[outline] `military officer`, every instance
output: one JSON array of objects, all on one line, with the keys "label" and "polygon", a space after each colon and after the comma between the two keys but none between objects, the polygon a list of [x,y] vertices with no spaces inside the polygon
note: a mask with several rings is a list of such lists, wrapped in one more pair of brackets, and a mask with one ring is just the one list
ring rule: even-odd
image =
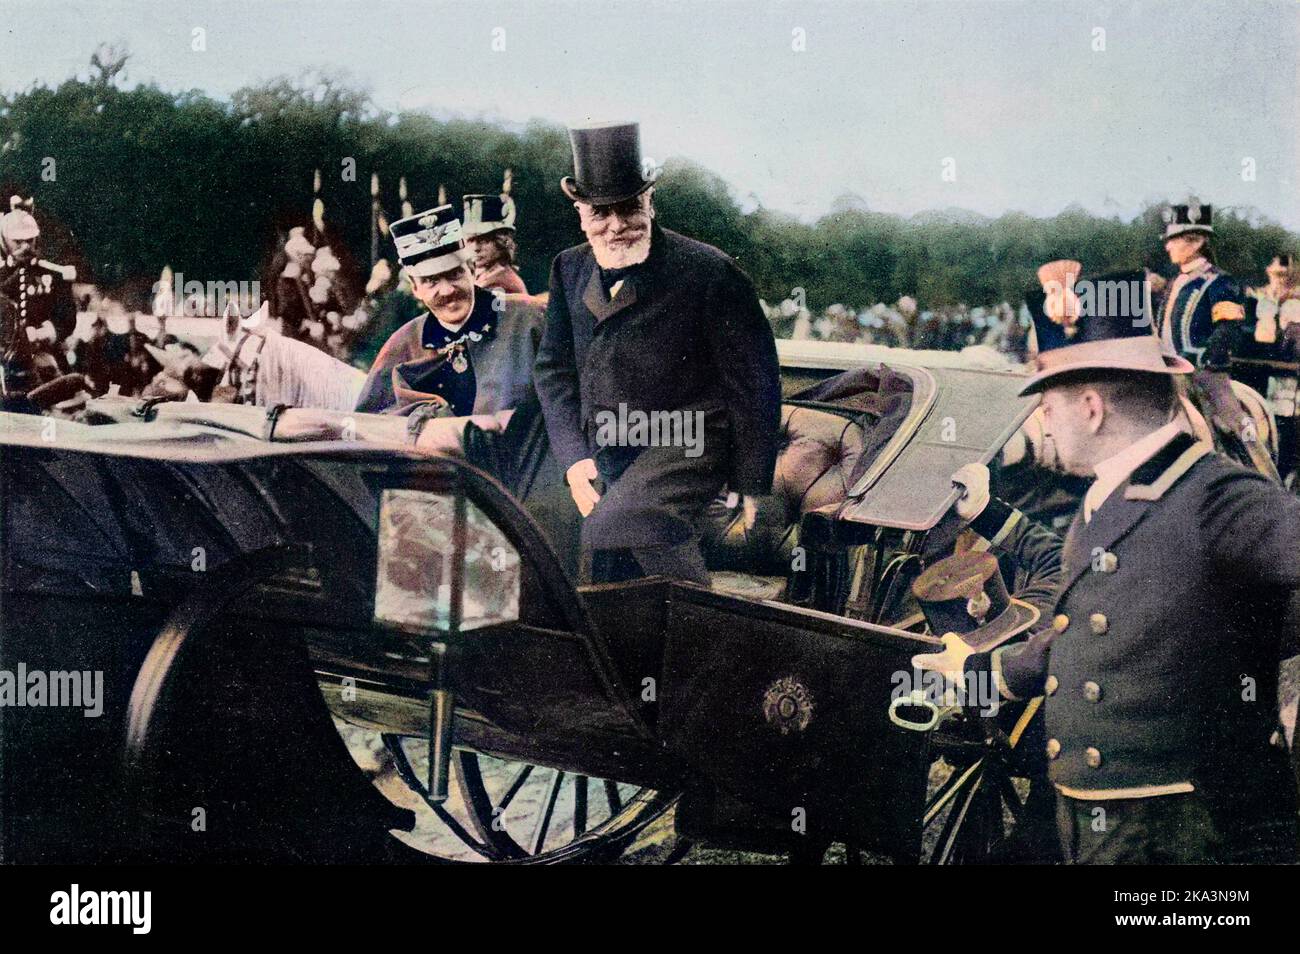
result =
[{"label": "military officer", "polygon": [[1212,263],[1213,209],[1190,198],[1187,204],[1168,206],[1164,211],[1164,246],[1171,261],[1179,271],[1165,289],[1160,327],[1162,342],[1167,350],[1180,355],[1196,366],[1186,395],[1222,436],[1227,453],[1276,479],[1277,473],[1269,454],[1251,432],[1254,425],[1231,387],[1232,358],[1242,353],[1246,298],[1239,282]]},{"label": "military officer", "polygon": [[527,294],[527,289],[516,266],[517,245],[515,238],[516,207],[508,192],[504,191],[499,195],[463,195],[464,211],[463,230],[468,246],[474,250],[476,272],[475,284],[486,291],[499,290],[504,293]]},{"label": "military officer", "polygon": [[[1066,858],[1073,863],[1132,863],[1283,860],[1296,857],[1296,793],[1284,753],[1272,746],[1282,610],[1300,583],[1300,500],[1197,443],[1174,419],[1176,377],[1192,372],[1190,361],[1166,352],[1133,302],[1148,298],[1141,292],[1097,308],[1045,307],[1044,293],[1030,300],[1039,346],[1036,371],[1022,393],[1040,393],[1044,421],[1067,471],[1094,477],[1064,542],[1062,579],[1044,627],[1023,643],[976,654],[962,640],[946,639],[943,653],[918,656],[913,663],[957,679],[972,671],[992,678],[1008,700],[1044,694],[1049,775],[1058,792],[1058,830]],[[1141,283],[1141,272],[1100,279]]]},{"label": "military officer", "polygon": [[1192,199],[1186,204],[1169,206],[1164,211],[1163,242],[1170,261],[1179,271],[1166,288],[1162,311],[1161,336],[1167,348],[1198,365],[1214,370],[1226,370],[1239,326],[1235,325],[1244,317],[1244,296],[1239,282],[1212,263],[1211,241],[1213,234],[1212,207]]},{"label": "military officer", "polygon": [[40,227],[30,210],[30,202],[24,203],[16,196],[11,199],[11,210],[0,217],[0,308],[3,312],[3,387],[6,394],[17,394],[34,388],[66,371],[66,343],[76,327],[76,308],[71,289],[76,270],[71,266],[61,266],[39,258]]},{"label": "military officer", "polygon": [[364,383],[357,406],[358,411],[410,415],[455,416],[490,414],[517,406],[532,393],[532,368],[540,338],[540,313],[516,298],[498,298],[476,287],[472,253],[467,249],[459,219],[448,204],[394,222],[389,230],[414,294],[427,311],[401,326],[384,344]]},{"label": "military officer", "polygon": [[[695,524],[701,512],[725,485],[743,498],[747,524],[757,510],[753,497],[770,491],[776,460],[781,391],[773,334],[750,281],[733,260],[716,248],[661,228],[654,220],[652,178],[643,175],[638,124],[612,123],[570,130],[576,175],[562,179],[561,188],[574,204],[588,242],[559,253],[552,266],[546,328],[534,373],[548,433],[583,521],[582,546],[592,557],[592,578],[606,580],[645,574],[709,583]],[[635,423],[658,414],[699,427],[699,446],[686,446],[685,434],[664,442],[638,438]],[[634,422],[630,428],[601,426],[614,418]],[[604,496],[592,482],[604,481]]]}]

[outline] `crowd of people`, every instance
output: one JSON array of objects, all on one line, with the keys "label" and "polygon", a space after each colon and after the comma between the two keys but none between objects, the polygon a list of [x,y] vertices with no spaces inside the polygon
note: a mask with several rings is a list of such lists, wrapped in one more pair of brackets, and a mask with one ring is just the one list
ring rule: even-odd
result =
[{"label": "crowd of people", "polygon": [[903,296],[892,304],[881,302],[859,308],[835,303],[816,314],[793,298],[788,298],[775,305],[762,304],[778,338],[869,344],[891,347],[958,351],[971,346],[987,347],[1007,356],[1012,362],[1021,363],[1028,358],[1030,318],[1027,308],[1022,305],[1017,309],[1006,301],[990,306],[970,306],[963,304],[922,309],[913,296]]},{"label": "crowd of people", "polygon": [[[1161,236],[1174,276],[1164,283],[1142,269],[1100,275],[1076,260],[1043,263],[1023,306],[925,308],[911,297],[858,309],[835,303],[816,316],[799,300],[762,304],[748,275],[724,252],[657,223],[654,179],[644,177],[638,124],[612,123],[570,130],[575,174],[560,181],[588,241],[556,256],[546,296],[530,296],[514,264],[515,207],[507,190],[404,215],[388,229],[396,264],[378,260],[363,288],[352,291],[340,254],[296,227],[267,272],[265,313],[313,376],[358,379],[319,407],[405,417],[413,443],[428,419],[510,414],[510,428],[549,463],[536,484],[554,495],[540,511],[577,523],[584,581],[607,584],[651,575],[710,586],[701,540],[701,514],[717,499],[732,499],[746,531],[754,529],[761,499],[772,493],[782,446],[782,386],[775,337],[946,349],[984,346],[1033,364],[1019,394],[1037,396],[1040,437],[1054,441],[1057,469],[1091,482],[1065,539],[990,495],[990,471],[977,462],[956,473],[958,519],[1000,556],[1026,558],[1039,573],[1030,613],[1014,631],[991,632],[975,593],[948,600],[972,629],[942,633],[943,651],[912,660],[957,685],[974,675],[1006,701],[1042,704],[1045,764],[1030,770],[1051,786],[1060,857],[1073,863],[1295,859],[1296,792],[1284,758],[1270,740],[1276,712],[1242,701],[1241,672],[1266,681],[1284,638],[1281,609],[1300,587],[1300,501],[1279,485],[1278,462],[1297,462],[1295,430],[1276,456],[1260,441],[1272,418],[1241,384],[1249,377],[1280,407],[1275,385],[1300,352],[1300,290],[1289,254],[1272,259],[1268,285],[1249,290],[1214,264],[1214,210],[1195,201],[1168,206]],[[255,344],[251,365],[239,364],[248,334],[199,358],[167,332],[167,301],[155,306],[160,332],[110,335],[101,318],[70,348],[76,316],[66,269],[38,258],[39,227],[30,209],[16,205],[1,223],[5,408],[40,411],[80,393],[146,393],[177,364],[210,368],[203,387],[183,370],[165,397],[213,399],[219,379],[229,399],[282,407],[286,400],[249,399],[235,373],[293,357]],[[698,427],[699,441],[651,441],[643,421],[654,416]],[[1095,825],[1098,806],[1111,824]]]}]

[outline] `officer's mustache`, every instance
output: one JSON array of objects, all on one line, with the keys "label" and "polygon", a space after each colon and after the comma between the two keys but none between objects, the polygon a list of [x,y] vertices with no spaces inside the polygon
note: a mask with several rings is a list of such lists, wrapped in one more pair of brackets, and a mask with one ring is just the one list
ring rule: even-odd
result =
[{"label": "officer's mustache", "polygon": [[445,308],[462,303],[468,300],[469,296],[469,291],[458,291],[453,294],[443,297],[436,297],[433,301],[432,307],[439,309]]}]

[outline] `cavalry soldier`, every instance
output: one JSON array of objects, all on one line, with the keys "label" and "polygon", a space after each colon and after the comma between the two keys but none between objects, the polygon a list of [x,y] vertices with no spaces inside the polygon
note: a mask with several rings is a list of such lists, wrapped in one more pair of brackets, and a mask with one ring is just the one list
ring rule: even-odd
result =
[{"label": "cavalry soldier", "polygon": [[75,280],[75,268],[39,259],[39,225],[30,210],[30,202],[24,203],[15,196],[11,200],[11,210],[0,217],[0,308],[3,315],[0,346],[4,349],[0,371],[3,375],[3,394],[19,395],[53,379],[66,370],[65,345],[76,328],[76,307],[70,284]]},{"label": "cavalry soldier", "polygon": [[498,195],[463,195],[464,211],[463,233],[468,245],[473,249],[476,269],[475,285],[487,291],[498,289],[504,293],[527,294],[527,289],[519,274],[516,264],[517,248],[515,233],[516,207],[507,190]]},{"label": "cavalry soldier", "polygon": [[1212,207],[1191,199],[1188,204],[1168,206],[1164,211],[1163,243],[1171,262],[1180,270],[1166,288],[1160,333],[1167,350],[1181,355],[1196,365],[1215,370],[1226,370],[1239,327],[1236,323],[1244,317],[1244,298],[1239,282],[1212,263],[1211,239],[1213,235]]},{"label": "cavalry soldier", "polygon": [[[592,577],[608,581],[645,573],[709,584],[695,521],[724,485],[743,497],[747,524],[757,510],[752,496],[770,492],[776,457],[781,393],[774,337],[749,279],[730,257],[713,247],[661,228],[654,220],[652,178],[643,176],[638,124],[612,123],[570,130],[576,175],[562,179],[561,190],[573,201],[588,242],[560,253],[552,265],[547,321],[535,374],[549,437],[579,511],[583,514],[582,548],[593,556]],[[700,445],[681,447],[685,440],[649,441],[634,423],[657,415],[700,427]],[[616,417],[632,426],[602,427]],[[604,496],[592,483],[604,481]]]},{"label": "cavalry soldier", "polygon": [[315,280],[311,269],[317,249],[305,235],[305,227],[298,226],[292,228],[281,253],[274,259],[271,268],[271,314],[281,322],[282,333],[289,337],[305,338],[308,328],[315,320],[316,309],[309,295]]},{"label": "cavalry soldier", "polygon": [[1160,326],[1161,339],[1167,352],[1180,355],[1195,366],[1187,396],[1224,439],[1226,452],[1274,478],[1277,472],[1267,451],[1251,430],[1250,418],[1233,391],[1231,383],[1232,358],[1242,352],[1243,325],[1246,315],[1244,294],[1238,281],[1212,263],[1213,209],[1191,198],[1186,205],[1171,205],[1164,210],[1165,231],[1162,238],[1169,258],[1180,271],[1166,287]]},{"label": "cavalry soldier", "polygon": [[[1021,393],[1040,393],[1044,421],[1067,471],[1095,477],[1064,541],[1062,578],[1045,626],[1024,642],[977,654],[964,641],[946,637],[943,653],[915,657],[914,664],[960,680],[967,672],[993,679],[1007,700],[1044,695],[1049,775],[1058,792],[1058,829],[1067,860],[1077,863],[1125,863],[1283,860],[1296,856],[1296,791],[1284,753],[1269,744],[1277,720],[1274,702],[1283,610],[1300,582],[1300,499],[1225,459],[1181,430],[1175,418],[1175,378],[1193,371],[1189,361],[1165,352],[1141,313],[1123,305],[1146,298],[1140,291],[1089,315],[1039,293],[1030,300],[1039,344],[1037,370]],[[1142,273],[1100,279],[1141,283]]]},{"label": "cavalry soldier", "polygon": [[363,386],[357,406],[357,411],[411,415],[419,408],[419,416],[461,416],[492,413],[516,407],[532,393],[532,368],[540,338],[539,315],[519,300],[497,298],[475,287],[473,258],[464,241],[461,225],[451,205],[444,205],[392,223],[390,231],[414,294],[427,311],[398,328],[380,351]]}]

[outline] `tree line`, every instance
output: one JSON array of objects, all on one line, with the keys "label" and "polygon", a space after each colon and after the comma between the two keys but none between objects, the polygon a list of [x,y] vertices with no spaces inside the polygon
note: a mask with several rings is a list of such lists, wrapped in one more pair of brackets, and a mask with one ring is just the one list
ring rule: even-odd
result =
[{"label": "tree line", "polygon": [[[399,180],[404,177],[416,210],[435,204],[440,187],[453,203],[464,193],[500,191],[504,170],[512,170],[521,272],[530,289],[543,291],[554,254],[582,240],[576,216],[557,184],[572,168],[565,128],[541,122],[510,128],[488,122],[379,111],[365,94],[323,75],[274,80],[218,100],[199,91],[166,92],[153,85],[119,86],[120,63],[96,63],[97,75],[0,94],[0,202],[15,193],[35,196],[50,258],[78,265],[83,276],[137,304],[165,265],[201,282],[256,280],[292,225],[310,226],[314,171],[320,169],[327,235],[359,270],[369,266],[371,243],[371,176],[378,175],[381,203],[389,220],[400,217]],[[735,255],[767,301],[779,301],[800,289],[813,310],[837,302],[856,307],[911,294],[926,308],[1020,300],[1038,265],[1059,256],[1079,259],[1088,272],[1145,267],[1169,271],[1160,242],[1160,209],[1152,206],[1130,221],[1096,216],[1076,207],[1046,219],[1010,212],[994,219],[954,210],[904,217],[871,211],[850,199],[813,224],[764,208],[744,210],[724,178],[681,157],[665,163],[655,197],[660,222]],[[1216,219],[1218,264],[1252,282],[1260,279],[1264,265],[1278,252],[1300,253],[1300,237],[1256,212],[1228,213]]]}]

